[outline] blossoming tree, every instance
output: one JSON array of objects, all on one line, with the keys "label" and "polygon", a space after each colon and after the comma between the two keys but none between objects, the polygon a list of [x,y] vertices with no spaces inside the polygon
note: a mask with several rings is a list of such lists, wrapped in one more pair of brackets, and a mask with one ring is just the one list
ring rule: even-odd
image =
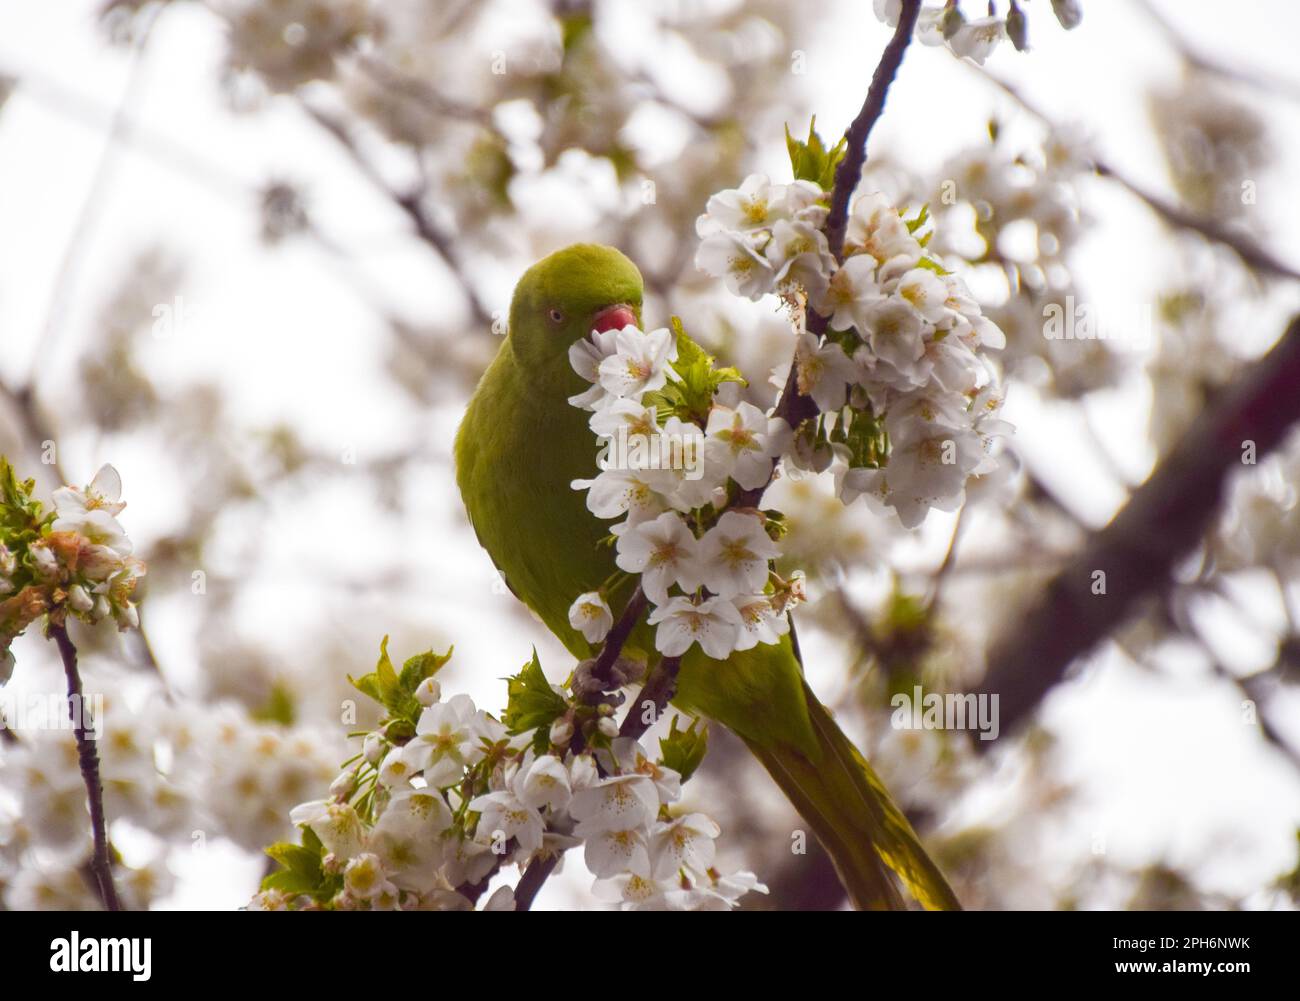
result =
[{"label": "blossoming tree", "polygon": [[[474,31],[469,13],[425,23],[416,3],[380,12],[353,0],[210,4],[225,31],[229,94],[279,95],[331,142],[455,279],[469,326],[500,328],[502,311],[466,262],[527,229],[516,208],[520,182],[578,150],[607,163],[643,203],[598,233],[642,261],[655,324],[627,315],[572,342],[566,360],[586,388],[567,401],[589,428],[590,469],[570,485],[605,528],[616,574],[592,590],[553,596],[594,654],[572,662],[532,648],[524,628],[495,703],[468,696],[453,679],[464,655],[413,647],[356,677],[357,642],[331,663],[335,683],[314,710],[302,683],[263,685],[256,699],[220,700],[171,690],[141,624],[146,581],[207,582],[196,557],[223,508],[260,493],[227,468],[220,500],[184,532],[157,540],[149,577],[122,525],[122,481],[108,464],[83,488],[60,483],[47,506],[16,458],[0,466],[0,682],[21,671],[16,642],[43,632],[59,655],[73,730],[5,728],[0,778],[20,807],[0,833],[0,884],[6,906],[147,907],[167,890],[165,857],[197,827],[270,857],[250,909],[528,909],[567,855],[590,872],[578,899],[633,908],[722,909],[796,900],[791,882],[820,886],[812,907],[842,902],[834,871],[783,873],[784,855],[731,836],[755,825],[754,808],[719,795],[744,768],[727,758],[727,733],[671,706],[680,661],[695,650],[714,660],[795,641],[796,626],[847,636],[876,670],[842,713],[878,723],[891,694],[937,677],[949,689],[980,688],[985,665],[970,636],[945,645],[972,617],[944,604],[965,524],[986,514],[1025,551],[1023,628],[988,656],[988,688],[1003,694],[1004,729],[1020,721],[1075,659],[1119,624],[1085,609],[1076,580],[1107,574],[1125,614],[1150,597],[1175,604],[1174,563],[1199,541],[1214,554],[1194,586],[1221,593],[1226,569],[1268,568],[1284,593],[1294,570],[1293,497],[1246,478],[1234,487],[1245,500],[1220,520],[1217,495],[1235,456],[1203,446],[1228,428],[1294,465],[1290,410],[1257,406],[1297,371],[1294,330],[1198,418],[1110,529],[1090,535],[1023,465],[1003,400],[1023,385],[1067,406],[1119,380],[1120,362],[1100,339],[1045,336],[1042,318],[1074,297],[1068,257],[1083,228],[1078,178],[1090,171],[1124,186],[1190,239],[1220,245],[1244,271],[1289,280],[1291,271],[1246,235],[1210,221],[1223,170],[1187,178],[1188,206],[1168,204],[1116,172],[1079,134],[1054,130],[1028,154],[1013,151],[994,123],[988,144],[957,153],[930,177],[866,151],[912,41],[978,70],[999,49],[1028,50],[1029,33],[1080,24],[1074,0],[984,4],[875,0],[873,13],[891,32],[858,114],[838,142],[786,128],[787,169],[761,172],[737,151],[737,135],[772,107],[803,120],[765,88],[788,52],[777,44],[766,65],[726,62],[739,102],[733,122],[691,111],[653,79],[626,72],[599,36],[600,14],[585,6],[541,18],[539,55],[528,68],[459,73],[485,93],[459,93],[431,52],[452,52]],[[951,903],[998,904],[986,872],[1018,864],[973,829],[943,838],[928,821],[985,765],[961,734],[893,734],[865,746],[900,800],[899,840],[952,880]],[[459,405],[484,358],[390,317],[391,378],[417,396],[442,379]],[[895,557],[945,514],[956,514],[950,543],[923,596],[896,579],[871,617],[852,601],[851,563],[861,556],[903,577]],[[621,126],[646,89],[701,134],[682,159],[651,178]],[[347,258],[291,185],[278,180],[257,192],[267,242],[303,238],[333,261]],[[78,648],[101,658],[111,622],[147,671],[83,684]],[[1161,346],[1158,408],[1182,431],[1196,414],[1201,375],[1172,376]],[[142,49],[160,11],[122,0],[105,5],[105,21]],[[290,491],[298,470],[328,462],[277,431],[271,479]],[[54,440],[32,389],[6,391],[28,444]],[[118,846],[122,818],[150,833],[153,858],[130,862]],[[1050,550],[1048,587],[1028,548],[1051,532],[1076,541],[1078,555]],[[414,182],[394,182],[372,147],[415,151]],[[759,40],[761,26],[743,20],[710,26],[739,51]],[[1029,739],[1024,753],[1051,802],[1050,751]],[[654,636],[649,661],[623,655],[642,617]],[[87,386],[134,371],[128,345],[108,373],[86,365]],[[1145,548],[1132,541],[1170,511],[1168,543]],[[1192,325],[1186,290],[1164,300],[1172,325]],[[1016,223],[1034,229],[1031,252],[1011,251]],[[159,710],[126,712],[141,681]],[[170,407],[140,390],[127,396],[165,416]],[[375,630],[428,635],[419,619]],[[878,539],[859,545],[853,518],[865,518]],[[1175,638],[1196,632],[1164,615],[1158,625]],[[363,472],[382,482],[395,463],[377,460]],[[119,396],[104,422],[133,420]],[[1091,869],[1053,891],[1068,901]],[[361,298],[375,297],[368,279],[348,270]],[[1160,644],[1126,636],[1137,658]],[[1147,584],[1133,570],[1145,560],[1160,573]],[[1253,700],[1259,679],[1232,678]],[[665,220],[657,239],[640,212]],[[1044,113],[1011,89],[1029,117]],[[785,25],[777,4],[761,23]]]}]

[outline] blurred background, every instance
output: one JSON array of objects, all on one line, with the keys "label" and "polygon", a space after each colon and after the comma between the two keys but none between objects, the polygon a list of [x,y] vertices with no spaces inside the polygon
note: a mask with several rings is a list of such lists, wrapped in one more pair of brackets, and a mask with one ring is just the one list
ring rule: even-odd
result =
[{"label": "blurred background", "polygon": [[[604,0],[170,0],[0,1],[0,451],[46,492],[115,463],[130,505],[121,518],[147,564],[139,634],[73,627],[90,691],[104,694],[102,760],[122,891],[130,907],[235,908],[249,901],[293,805],[322,796],[347,748],[347,675],[369,671],[385,634],[395,659],[456,644],[442,684],[494,712],[534,644],[550,679],[562,682],[572,662],[504,588],[468,527],[451,475],[451,435],[478,376],[498,346],[513,283],[533,259],[577,239],[617,244],[647,276],[647,324],[682,315],[690,332],[750,376],[750,398],[766,405],[791,350],[788,326],[772,304],[740,301],[694,269],[695,221],[710,194],[757,170],[788,178],[783,126],[838,137],[857,110],[889,31],[866,0]],[[960,271],[1009,339],[999,359],[1015,434],[1009,475],[955,516],[934,512],[918,532],[835,499],[828,478],[782,479],[768,497],[792,519],[786,561],[810,575],[800,634],[811,683],[870,755],[970,908],[1295,908],[1300,818],[1300,437],[1236,469],[1195,550],[1143,584],[1134,615],[1118,615],[989,747],[962,734],[891,727],[891,693],[977,689],[995,651],[1033,635],[1046,582],[1069,569],[1198,418],[1280,338],[1300,299],[1296,282],[1248,265],[1214,235],[1249,241],[1300,269],[1300,79],[1292,55],[1300,11],[1285,0],[1083,2],[1083,24],[1065,33],[1045,0],[1026,0],[1031,51],[1000,47],[982,67],[920,44],[910,49],[869,148],[868,186],[935,213],[935,248],[970,260]],[[70,732],[27,728],[0,740],[0,907],[97,908],[84,871],[90,836]],[[715,728],[707,761],[685,794],[723,824],[722,861],[754,870],[773,890],[750,907],[827,908],[845,903],[826,860],[789,850],[799,821],[740,744]],[[36,632],[17,641],[9,698],[57,697],[63,682],[54,651]],[[1043,333],[1052,304],[1104,318],[1106,340],[1052,340]],[[570,857],[537,906],[594,906],[581,858]],[[1300,384],[1267,403],[1300,413]]]}]

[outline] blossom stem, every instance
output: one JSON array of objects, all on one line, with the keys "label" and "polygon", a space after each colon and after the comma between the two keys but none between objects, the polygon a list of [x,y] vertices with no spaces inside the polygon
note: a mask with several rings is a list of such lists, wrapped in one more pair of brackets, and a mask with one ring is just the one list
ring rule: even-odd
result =
[{"label": "blossom stem", "polygon": [[851,193],[858,183],[866,158],[866,145],[871,131],[883,113],[889,89],[900,67],[920,12],[921,0],[902,0],[901,10],[894,34],[884,51],[874,73],[862,107],[846,132],[846,153],[836,169],[830,210],[824,228],[831,253],[841,261]]},{"label": "blossom stem", "polygon": [[647,608],[648,600],[639,583],[628,601],[620,617],[608,634],[592,669],[593,676],[599,678],[608,677],[610,671],[620,654],[625,643]]},{"label": "blossom stem", "polygon": [[[608,634],[592,668],[593,677],[606,678],[619,656],[626,641],[646,610],[649,602],[639,584],[628,600],[620,617]],[[514,898],[517,912],[529,910],[539,891],[560,861],[562,853],[535,858],[526,869],[516,885]],[[475,887],[480,892],[491,874]],[[468,896],[467,890],[475,889],[470,887],[459,887],[459,891]],[[579,736],[575,734],[575,741],[580,740]]]},{"label": "blossom stem", "polygon": [[[875,70],[862,107],[845,133],[846,153],[836,169],[829,213],[823,228],[829,247],[837,262],[843,263],[843,245],[846,231],[850,198],[859,181],[866,158],[866,147],[871,131],[883,113],[888,91],[900,67],[920,12],[920,0],[903,0],[898,25]],[[791,369],[773,416],[785,419],[795,431],[807,419],[817,416],[819,409],[813,399],[798,392],[797,367],[792,360]],[[768,481],[755,488],[741,491],[733,502],[732,507],[757,507],[770,481],[770,476]],[[819,336],[827,329],[828,318],[809,307],[806,320],[808,332]]]},{"label": "blossom stem", "polygon": [[[1033,712],[1045,695],[1062,680],[1068,667],[1117,630],[1143,601],[1164,603],[1176,585],[1173,572],[1178,560],[1202,542],[1223,501],[1224,484],[1234,469],[1240,469],[1242,442],[1254,443],[1257,461],[1279,446],[1300,417],[1295,385],[1300,384],[1300,318],[1294,317],[1271,351],[1243,371],[1192,424],[1162,462],[1105,528],[1092,532],[1076,555],[1041,589],[1037,600],[987,654],[988,671],[980,689],[998,696],[1002,739]],[[1105,572],[1107,588],[1104,599],[1091,589],[1097,571]],[[988,751],[997,741],[974,741],[977,751]]]},{"label": "blossom stem", "polygon": [[639,739],[650,726],[644,704],[648,701],[653,703],[654,713],[649,715],[651,721],[658,718],[675,692],[676,680],[681,664],[681,657],[663,657],[650,674],[635,702],[630,706],[620,728],[620,736]]},{"label": "blossom stem", "polygon": [[[1192,213],[1146,189],[1110,163],[1097,156],[1089,156],[1089,163],[1098,176],[1109,179],[1143,202],[1167,224],[1175,228],[1198,233],[1205,238],[1229,248],[1249,267],[1261,273],[1285,280],[1300,281],[1300,272],[1248,237],[1212,219]],[[1049,129],[1056,129],[1056,122],[1017,88],[981,67],[970,65],[972,69],[1018,104],[1028,113]]]},{"label": "blossom stem", "polygon": [[89,866],[96,882],[99,896],[107,910],[116,912],[123,909],[117,893],[112,874],[98,756],[94,740],[87,733],[85,703],[77,659],[77,651],[68,634],[65,625],[50,623],[48,633],[58,647],[63,664],[67,682],[69,710],[77,745],[80,770],[86,788],[93,832],[93,854]]},{"label": "blossom stem", "polygon": [[558,853],[536,858],[531,862],[519,880],[514,893],[515,907],[516,911],[529,911],[538,892],[557,866],[562,855]]}]

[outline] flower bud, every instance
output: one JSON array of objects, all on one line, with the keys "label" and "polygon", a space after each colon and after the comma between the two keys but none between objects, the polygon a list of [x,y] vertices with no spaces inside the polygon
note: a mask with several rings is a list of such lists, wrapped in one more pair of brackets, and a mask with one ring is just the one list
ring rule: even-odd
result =
[{"label": "flower bud", "polygon": [[139,624],[139,617],[137,608],[133,603],[127,602],[116,614],[116,619],[120,629],[133,628],[138,628]]},{"label": "flower bud", "polygon": [[356,780],[355,771],[347,771],[336,776],[330,785],[329,790],[332,797],[339,799],[347,797],[353,790]]},{"label": "flower bud", "polygon": [[600,733],[606,737],[611,738],[617,737],[619,733],[619,727],[616,721],[611,717],[602,717],[598,724],[598,729]]},{"label": "flower bud", "polygon": [[552,745],[559,747],[567,746],[571,740],[574,732],[572,720],[562,717],[555,720],[551,726],[549,738]]},{"label": "flower bud", "polygon": [[1053,10],[1062,27],[1068,30],[1075,28],[1081,22],[1082,13],[1077,0],[1050,0]]},{"label": "flower bud", "polygon": [[365,737],[363,743],[363,753],[366,761],[373,766],[377,766],[387,752],[381,735],[377,732],[370,732]]},{"label": "flower bud", "polygon": [[965,19],[960,10],[955,3],[950,2],[945,8],[940,19],[940,26],[943,37],[946,41],[950,41],[965,24]]},{"label": "flower bud", "polygon": [[58,562],[56,557],[49,547],[38,543],[32,545],[29,549],[34,571],[38,578],[45,580],[52,578],[58,573]]},{"label": "flower bud", "polygon": [[83,614],[90,611],[94,606],[94,601],[82,586],[74,583],[69,589],[68,596],[68,604],[75,611]]},{"label": "flower bud", "polygon": [[417,687],[414,694],[418,702],[426,708],[435,704],[440,700],[441,694],[439,683],[432,677],[427,677]]},{"label": "flower bud", "polygon": [[1027,20],[1019,5],[1013,2],[1007,15],[1005,23],[1008,36],[1013,43],[1017,51],[1026,51],[1028,47],[1027,26]]}]

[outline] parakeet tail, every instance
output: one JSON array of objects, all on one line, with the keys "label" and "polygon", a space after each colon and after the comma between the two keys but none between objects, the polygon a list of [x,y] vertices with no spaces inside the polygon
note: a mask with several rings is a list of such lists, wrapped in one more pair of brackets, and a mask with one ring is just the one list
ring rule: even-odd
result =
[{"label": "parakeet tail", "polygon": [[794,805],[829,854],[854,907],[860,910],[903,910],[907,906],[893,877],[897,877],[910,893],[926,909],[959,910],[961,905],[941,872],[922,847],[908,820],[893,802],[878,776],[808,687],[803,686],[817,743],[818,761],[788,744],[763,745],[748,739],[746,743]]}]

